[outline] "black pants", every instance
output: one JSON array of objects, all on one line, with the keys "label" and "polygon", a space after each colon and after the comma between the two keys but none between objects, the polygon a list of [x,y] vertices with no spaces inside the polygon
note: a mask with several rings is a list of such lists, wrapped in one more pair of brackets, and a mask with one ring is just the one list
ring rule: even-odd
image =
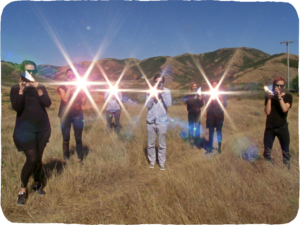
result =
[{"label": "black pants", "polygon": [[275,138],[276,137],[277,137],[280,143],[282,151],[283,159],[284,164],[289,163],[290,159],[289,147],[290,141],[290,137],[289,132],[287,124],[286,126],[280,128],[266,129],[264,135],[264,151],[263,155],[266,160],[271,160],[271,152]]},{"label": "black pants", "polygon": [[[76,115],[78,116],[68,117],[67,117],[63,120],[61,120],[61,127],[63,138],[63,147],[64,149],[64,145],[68,145],[70,140],[71,123],[73,126],[75,136],[76,146],[76,150],[78,159],[83,159],[82,146],[82,133],[84,124],[83,115]],[[68,154],[67,152],[64,152],[64,154]],[[67,157],[66,155],[64,156]]]},{"label": "black pants", "polygon": [[45,146],[48,141],[50,137],[51,131],[49,130],[45,131],[32,133],[35,137],[36,143],[36,147],[25,150],[24,151],[26,157],[26,161],[22,169],[21,176],[21,187],[26,189],[28,181],[32,173],[34,177],[34,181],[37,182],[41,183],[42,162],[42,158]]},{"label": "black pants", "polygon": [[198,146],[200,141],[200,113],[202,112],[190,112],[192,111],[188,112],[188,116],[189,130],[189,140],[190,144],[192,144],[192,140],[194,145]]},{"label": "black pants", "polygon": [[111,131],[113,127],[113,123],[112,122],[114,116],[114,123],[115,131],[118,135],[120,132],[120,128],[121,128],[120,124],[120,120],[121,110],[116,110],[118,111],[112,112],[106,111],[107,127],[107,131],[109,132]]},{"label": "black pants", "polygon": [[224,118],[208,118],[207,121],[207,127],[209,130],[209,140],[207,146],[208,148],[212,149],[213,145],[213,141],[215,129],[216,128],[218,143],[222,143],[222,130]]}]

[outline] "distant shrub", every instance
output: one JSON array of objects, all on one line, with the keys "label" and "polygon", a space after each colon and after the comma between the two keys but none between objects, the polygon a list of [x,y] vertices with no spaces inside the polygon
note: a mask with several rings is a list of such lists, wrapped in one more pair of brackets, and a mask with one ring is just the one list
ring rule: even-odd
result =
[{"label": "distant shrub", "polygon": [[299,92],[299,86],[298,81],[299,83],[298,78],[298,74],[297,76],[293,78],[292,83],[292,88],[298,92]]}]

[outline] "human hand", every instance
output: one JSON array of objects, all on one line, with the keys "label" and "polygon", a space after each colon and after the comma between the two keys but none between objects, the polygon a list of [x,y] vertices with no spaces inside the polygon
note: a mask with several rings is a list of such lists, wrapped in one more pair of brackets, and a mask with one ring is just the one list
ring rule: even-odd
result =
[{"label": "human hand", "polygon": [[38,89],[38,95],[41,96],[43,95],[43,91],[40,89]]},{"label": "human hand", "polygon": [[280,99],[281,98],[281,94],[279,89],[277,88],[279,87],[275,87],[275,88],[274,92],[275,91],[274,95],[276,96]]},{"label": "human hand", "polygon": [[36,88],[38,87],[38,82],[34,81],[30,82],[29,81],[29,85]]},{"label": "human hand", "polygon": [[22,95],[26,86],[27,86],[27,82],[22,79],[22,77],[20,77],[19,82],[19,88],[20,86],[19,94]]}]

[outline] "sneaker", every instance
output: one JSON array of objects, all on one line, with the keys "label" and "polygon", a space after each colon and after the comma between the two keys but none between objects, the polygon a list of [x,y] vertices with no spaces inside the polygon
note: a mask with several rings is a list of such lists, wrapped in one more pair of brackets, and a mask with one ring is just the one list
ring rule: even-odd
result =
[{"label": "sneaker", "polygon": [[25,205],[26,201],[26,193],[24,192],[19,192],[17,202],[17,204],[22,206]]},{"label": "sneaker", "polygon": [[160,169],[161,170],[165,170],[165,166],[163,165],[159,165]]},{"label": "sneaker", "polygon": [[38,185],[36,185],[32,187],[33,191],[39,194],[40,195],[45,195],[46,193],[42,188],[40,184]]},{"label": "sneaker", "polygon": [[155,163],[154,162],[150,162],[149,168],[153,169],[155,167]]}]

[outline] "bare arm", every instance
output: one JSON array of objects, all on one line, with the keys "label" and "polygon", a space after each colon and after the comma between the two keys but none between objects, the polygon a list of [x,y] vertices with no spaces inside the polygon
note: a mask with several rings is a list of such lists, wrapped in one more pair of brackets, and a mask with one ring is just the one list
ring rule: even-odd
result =
[{"label": "bare arm", "polygon": [[270,94],[268,94],[268,97],[267,102],[265,106],[265,112],[268,116],[271,112],[271,101],[272,95]]},{"label": "bare arm", "polygon": [[58,92],[63,102],[64,101],[66,103],[68,103],[71,93],[72,89],[71,87],[67,87],[67,91],[66,92],[61,88],[58,89]]}]

